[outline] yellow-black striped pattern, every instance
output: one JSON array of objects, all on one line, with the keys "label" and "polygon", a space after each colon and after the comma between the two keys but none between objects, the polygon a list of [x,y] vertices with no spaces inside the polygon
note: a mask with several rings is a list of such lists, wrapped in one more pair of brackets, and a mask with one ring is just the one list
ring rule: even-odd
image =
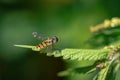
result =
[{"label": "yellow-black striped pattern", "polygon": [[42,49],[47,47],[53,44],[52,40],[48,40],[50,41],[46,40],[46,41],[44,41],[35,47],[41,49]]},{"label": "yellow-black striped pattern", "polygon": [[54,43],[58,42],[58,37],[55,36],[50,39],[44,41],[35,47],[38,49],[42,49],[54,44]]}]

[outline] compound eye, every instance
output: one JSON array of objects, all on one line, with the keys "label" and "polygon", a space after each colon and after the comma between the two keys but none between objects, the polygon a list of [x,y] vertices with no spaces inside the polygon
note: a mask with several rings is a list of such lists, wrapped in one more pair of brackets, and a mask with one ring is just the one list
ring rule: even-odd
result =
[{"label": "compound eye", "polygon": [[57,43],[58,41],[58,37],[55,36],[55,39]]},{"label": "compound eye", "polygon": [[54,43],[58,42],[58,38],[55,36],[54,38],[53,36],[53,41]]},{"label": "compound eye", "polygon": [[57,40],[53,39],[53,43],[57,42],[55,41]]}]

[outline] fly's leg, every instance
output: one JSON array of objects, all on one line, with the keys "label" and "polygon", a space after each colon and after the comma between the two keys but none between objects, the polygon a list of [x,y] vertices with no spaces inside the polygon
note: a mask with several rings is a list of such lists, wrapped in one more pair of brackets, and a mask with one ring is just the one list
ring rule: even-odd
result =
[{"label": "fly's leg", "polygon": [[52,54],[53,50],[53,45],[51,45],[47,47],[47,55],[50,56],[54,54]]}]

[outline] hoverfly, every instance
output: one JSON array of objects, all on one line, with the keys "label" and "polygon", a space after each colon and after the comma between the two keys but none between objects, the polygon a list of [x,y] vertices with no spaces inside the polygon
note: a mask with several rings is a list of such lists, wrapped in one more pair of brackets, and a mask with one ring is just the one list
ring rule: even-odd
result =
[{"label": "hoverfly", "polygon": [[51,38],[48,37],[44,35],[40,34],[36,33],[38,32],[34,32],[32,33],[33,37],[44,40],[45,41],[43,41],[39,44],[34,47],[33,50],[38,51],[39,51],[46,48],[50,46],[52,49],[53,45],[54,44],[57,42],[58,42],[58,38],[59,37],[55,36]]}]

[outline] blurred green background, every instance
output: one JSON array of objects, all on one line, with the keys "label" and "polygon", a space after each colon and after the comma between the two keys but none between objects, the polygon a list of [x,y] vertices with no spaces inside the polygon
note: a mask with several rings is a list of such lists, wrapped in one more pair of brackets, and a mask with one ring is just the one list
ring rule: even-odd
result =
[{"label": "blurred green background", "polygon": [[[113,17],[120,17],[120,0],[108,0],[110,1],[104,0],[0,0],[0,47],[0,80],[63,80],[63,78],[57,77],[57,73],[65,69],[66,67],[65,63],[59,58],[47,57],[43,54],[39,54],[39,52],[33,52],[33,51],[29,49],[19,48],[12,46],[15,44],[37,45],[39,42],[38,40],[33,38],[32,33],[33,31],[47,35],[51,37],[55,35],[59,37],[59,41],[55,46],[58,48],[90,48],[90,45],[83,44],[90,38],[91,34],[89,30],[89,26],[98,24],[103,22],[104,19],[110,19]],[[80,80],[77,78],[71,79],[74,80]],[[87,78],[85,77],[84,76],[84,80]]]}]

